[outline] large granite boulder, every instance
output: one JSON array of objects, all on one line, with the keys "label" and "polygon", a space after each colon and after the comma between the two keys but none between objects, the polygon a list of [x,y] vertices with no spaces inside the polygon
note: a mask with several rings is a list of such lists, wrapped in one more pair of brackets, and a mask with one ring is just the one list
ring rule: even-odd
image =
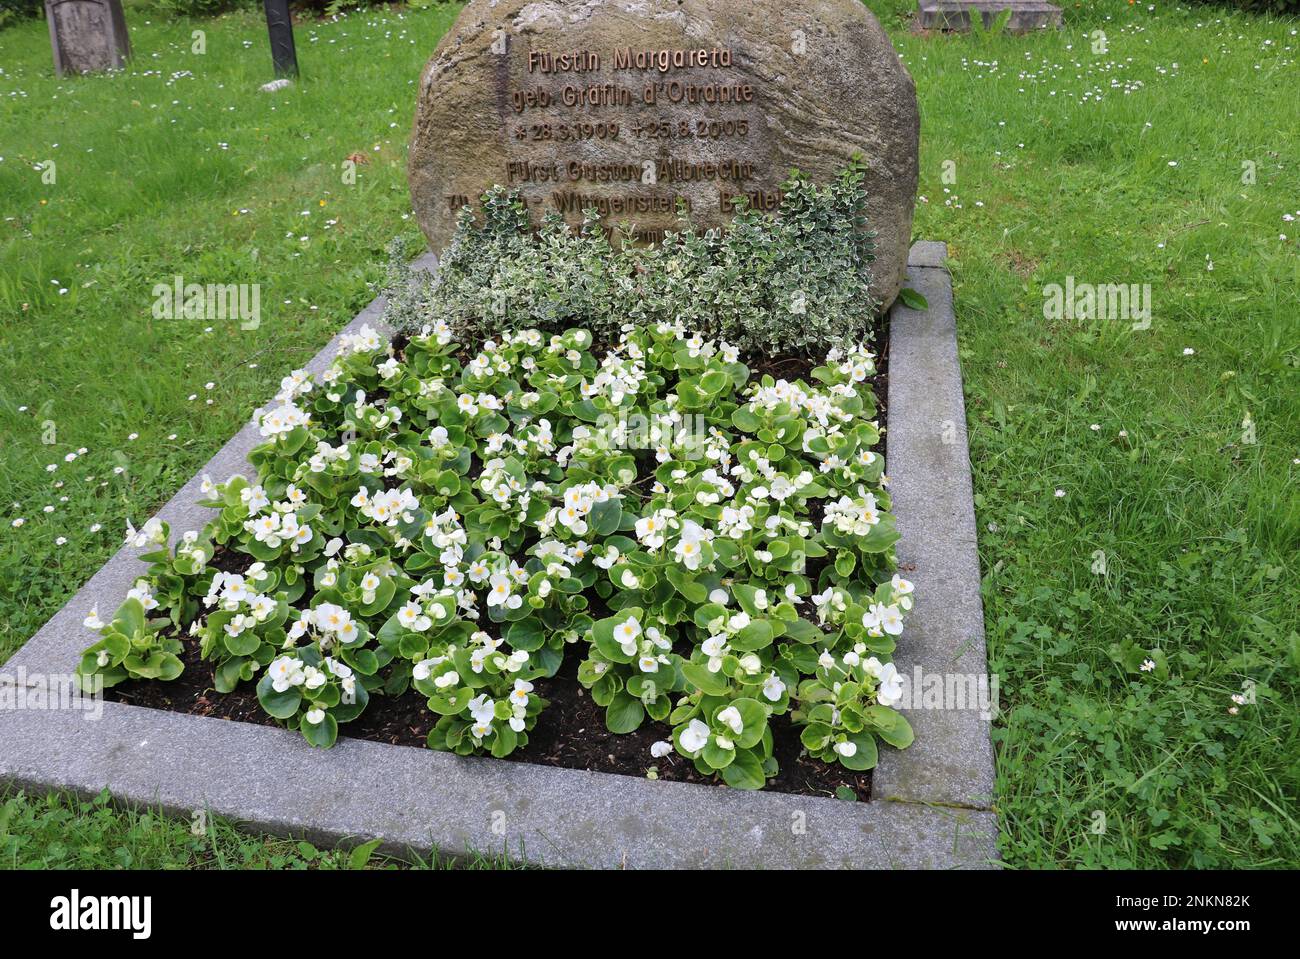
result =
[{"label": "large granite boulder", "polygon": [[779,206],[779,185],[794,167],[825,183],[859,153],[868,165],[869,222],[877,232],[873,290],[884,305],[894,300],[904,278],[917,180],[919,118],[914,86],[881,26],[858,0],[472,0],[446,35],[423,72],[408,163],[415,213],[435,252],[451,238],[459,208],[495,183],[520,189],[534,217],[554,206],[578,223],[583,207],[597,206],[608,227],[630,222],[634,240],[653,241],[682,223],[676,210],[687,203],[692,221],[703,226],[726,224],[734,195],[744,193],[763,210]]}]

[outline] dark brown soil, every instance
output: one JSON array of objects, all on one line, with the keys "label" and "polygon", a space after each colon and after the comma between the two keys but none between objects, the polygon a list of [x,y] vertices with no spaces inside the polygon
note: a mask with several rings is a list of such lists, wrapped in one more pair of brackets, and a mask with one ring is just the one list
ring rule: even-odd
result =
[{"label": "dark brown soil", "polygon": [[[619,736],[606,731],[603,711],[577,681],[578,650],[570,650],[555,678],[536,681],[536,692],[551,702],[539,717],[528,744],[510,757],[514,761],[642,777],[654,766],[659,780],[720,784],[720,778],[700,776],[691,762],[674,753],[656,760],[649,752],[653,742],[671,739],[671,727],[648,720],[635,732]],[[251,682],[226,695],[212,689],[210,665],[199,659],[198,640],[184,635],[182,658],[186,670],[172,683],[129,681],[107,691],[107,699],[139,706],[270,726],[278,724],[261,709]],[[804,756],[798,733],[788,716],[772,717],[771,726],[779,770],[766,789],[802,795],[833,796],[844,786],[860,801],[871,798],[871,771],[857,773]],[[374,693],[368,707],[358,719],[343,728],[346,735],[356,739],[425,748],[426,737],[435,720],[420,694],[412,690],[394,698]],[[792,380],[805,378],[815,364],[801,357],[746,358],[754,372]],[[879,374],[873,382],[883,424],[887,377],[887,329],[883,323],[877,328]],[[243,557],[231,557],[232,569],[242,568]],[[221,568],[223,550],[212,561]]]},{"label": "dark brown soil", "polygon": [[[541,713],[527,745],[509,757],[515,761],[644,777],[652,765],[661,780],[704,783],[721,781],[700,775],[691,762],[674,753],[658,760],[649,754],[655,741],[671,739],[671,726],[647,720],[637,731],[619,736],[606,731],[604,712],[576,680],[578,657],[576,649],[567,655],[559,673],[553,679],[536,681],[536,692],[551,702]],[[183,655],[185,673],[173,682],[129,681],[107,691],[107,699],[140,706],[271,726],[278,724],[262,710],[251,682],[226,695],[211,688],[211,666],[199,660],[197,640],[185,638]],[[767,789],[804,795],[831,796],[843,785],[862,801],[870,797],[871,772],[857,773],[803,756],[798,730],[785,715],[770,720],[779,774],[768,782]],[[410,691],[393,698],[374,693],[364,714],[341,730],[351,738],[425,748],[426,737],[435,720],[418,691]]]}]

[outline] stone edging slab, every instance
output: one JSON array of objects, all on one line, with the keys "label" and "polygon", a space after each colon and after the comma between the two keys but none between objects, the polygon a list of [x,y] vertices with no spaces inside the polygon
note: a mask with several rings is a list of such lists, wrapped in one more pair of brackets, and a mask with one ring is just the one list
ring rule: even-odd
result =
[{"label": "stone edging slab", "polygon": [[[989,725],[997,707],[995,678],[988,677],[971,474],[951,279],[946,268],[946,244],[921,241],[913,246],[909,260],[908,284],[927,298],[927,311],[910,310],[900,300],[890,312],[887,467],[894,510],[901,535],[896,552],[905,576],[916,584],[916,599],[893,662],[909,679],[936,677],[945,685],[940,707],[905,709],[917,740],[908,750],[882,750],[880,763],[873,775],[873,800],[896,800],[985,809],[992,808],[994,767]],[[911,682],[914,706],[919,683]]]},{"label": "stone edging slab", "polygon": [[[990,808],[992,761],[987,722],[945,710],[908,711],[918,739],[908,752],[883,749],[870,803],[667,782],[450,754],[343,738],[332,751],[313,750],[298,735],[274,728],[105,702],[97,722],[77,710],[0,709],[0,780],[33,789],[60,788],[91,795],[106,787],[122,800],[186,815],[203,808],[263,831],[329,843],[383,837],[386,849],[510,855],[548,866],[778,868],[803,867],[914,868],[988,867],[996,863],[996,819]],[[910,669],[984,671],[978,571],[950,282],[933,243],[916,245],[908,283],[931,301],[924,314],[897,305],[891,313],[890,470],[902,540],[898,552],[917,588],[917,603],[898,659],[905,675]],[[81,622],[91,606],[113,610],[142,569],[132,548],[123,548],[0,671],[0,684],[70,672],[90,637]],[[252,472],[244,457],[261,439],[251,424],[243,429],[158,513],[177,534],[205,523],[212,512],[197,504],[203,472],[219,480],[234,472]],[[957,440],[936,451],[927,437],[954,416]],[[384,304],[376,299],[342,331],[377,324]],[[337,337],[306,368],[318,373],[337,352]]]}]

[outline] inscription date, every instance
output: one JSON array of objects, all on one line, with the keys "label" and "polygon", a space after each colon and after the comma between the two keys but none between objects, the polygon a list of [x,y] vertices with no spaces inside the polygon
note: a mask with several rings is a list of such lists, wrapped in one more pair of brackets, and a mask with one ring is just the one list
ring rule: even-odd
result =
[{"label": "inscription date", "polygon": [[628,129],[634,138],[654,140],[683,139],[719,139],[748,136],[750,129],[749,120],[744,118],[722,120],[698,119],[673,121],[668,119],[643,123],[639,120],[633,122]]},{"label": "inscription date", "polygon": [[516,126],[513,133],[516,140],[567,142],[594,140],[618,140],[620,132],[620,125],[612,122],[575,122],[573,123],[538,123]]}]

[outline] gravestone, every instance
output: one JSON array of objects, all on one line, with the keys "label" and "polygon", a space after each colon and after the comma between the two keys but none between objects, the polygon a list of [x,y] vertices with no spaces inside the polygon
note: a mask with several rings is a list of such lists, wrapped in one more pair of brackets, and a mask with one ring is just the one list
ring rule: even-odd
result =
[{"label": "gravestone", "polygon": [[631,223],[628,239],[652,243],[681,225],[680,206],[699,227],[725,226],[741,194],[761,211],[779,208],[781,184],[795,167],[819,183],[829,182],[857,154],[865,161],[869,227],[877,231],[873,291],[885,306],[895,298],[904,278],[917,180],[919,117],[914,85],[884,31],[859,0],[472,0],[446,35],[423,72],[409,161],[409,176],[416,215],[434,251],[441,251],[452,237],[459,209],[495,183],[520,190],[535,222],[545,209],[558,209],[575,225],[586,207],[597,207],[608,229]]},{"label": "gravestone", "polygon": [[979,16],[984,26],[990,26],[1003,11],[1011,11],[1004,30],[1010,33],[1025,33],[1049,27],[1058,28],[1062,25],[1062,12],[1059,7],[1045,0],[918,0],[918,23],[924,29],[965,31],[970,29],[972,16]]},{"label": "gravestone", "polygon": [[263,0],[275,73],[277,78],[284,79],[298,76],[299,72],[291,17],[288,0]]},{"label": "gravestone", "polygon": [[130,53],[130,45],[121,0],[44,0],[45,13],[50,33],[55,68],[59,75],[105,71],[122,68]]}]

